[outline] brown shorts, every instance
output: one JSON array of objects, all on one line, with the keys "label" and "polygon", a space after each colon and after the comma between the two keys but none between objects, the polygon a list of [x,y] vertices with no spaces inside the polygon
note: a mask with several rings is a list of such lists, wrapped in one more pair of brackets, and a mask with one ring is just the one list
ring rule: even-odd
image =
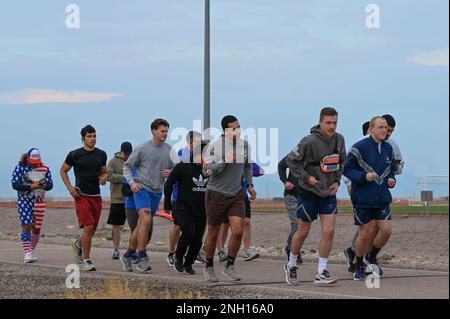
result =
[{"label": "brown shorts", "polygon": [[217,226],[227,222],[230,216],[234,216],[244,218],[245,214],[245,196],[242,190],[234,197],[228,197],[218,192],[214,191],[208,190],[205,196],[205,203],[207,220],[207,224],[213,226]]},{"label": "brown shorts", "polygon": [[99,196],[93,197],[85,196],[81,195],[79,198],[75,199],[75,204],[76,212],[80,228],[84,228],[86,226],[93,225],[95,231],[97,228],[100,217],[102,208],[102,198]]}]

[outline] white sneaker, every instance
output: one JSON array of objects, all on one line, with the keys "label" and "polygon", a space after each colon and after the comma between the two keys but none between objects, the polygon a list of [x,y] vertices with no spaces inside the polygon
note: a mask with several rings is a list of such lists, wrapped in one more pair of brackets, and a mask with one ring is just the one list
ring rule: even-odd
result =
[{"label": "white sneaker", "polygon": [[38,261],[37,255],[35,250],[32,250],[31,255],[33,263],[34,262]]},{"label": "white sneaker", "polygon": [[33,261],[32,252],[27,252],[29,253],[25,253],[24,258],[24,263],[32,263]]}]

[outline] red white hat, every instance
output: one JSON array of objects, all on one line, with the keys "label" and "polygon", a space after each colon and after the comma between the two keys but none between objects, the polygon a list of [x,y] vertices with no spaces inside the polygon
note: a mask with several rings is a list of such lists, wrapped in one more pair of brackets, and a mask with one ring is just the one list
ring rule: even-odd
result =
[{"label": "red white hat", "polygon": [[36,148],[31,148],[28,153],[29,163],[32,164],[41,164],[41,158],[40,151]]}]

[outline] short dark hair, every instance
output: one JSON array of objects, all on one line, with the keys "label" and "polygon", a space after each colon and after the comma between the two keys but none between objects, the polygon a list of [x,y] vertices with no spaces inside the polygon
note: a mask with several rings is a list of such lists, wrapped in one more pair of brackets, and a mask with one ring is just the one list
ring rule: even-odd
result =
[{"label": "short dark hair", "polygon": [[123,153],[128,156],[129,155],[131,154],[133,150],[132,145],[130,142],[124,142],[121,144],[121,148],[120,148]]},{"label": "short dark hair", "polygon": [[192,143],[194,136],[199,136],[201,139],[202,134],[200,132],[194,131],[189,131],[187,135],[186,134],[186,139],[191,143]]},{"label": "short dark hair", "polygon": [[389,126],[394,128],[396,126],[396,122],[393,116],[388,114],[386,114],[382,116],[386,121],[388,125]]},{"label": "short dark hair", "polygon": [[160,118],[156,118],[151,124],[151,130],[157,130],[160,126],[169,127],[170,127],[169,123],[165,120]]},{"label": "short dark hair", "polygon": [[363,123],[362,127],[363,135],[364,136],[366,135],[370,125],[370,121],[366,121],[368,122]]},{"label": "short dark hair", "polygon": [[86,125],[86,126],[82,128],[80,133],[82,137],[84,137],[89,133],[95,133],[96,131],[94,127],[90,125]]},{"label": "short dark hair", "polygon": [[338,111],[337,113],[336,109],[330,107],[326,107],[322,109],[320,113],[320,122],[322,121],[325,116],[338,116]]},{"label": "short dark hair", "polygon": [[221,126],[224,131],[226,131],[224,130],[229,127],[227,126],[231,123],[238,121],[238,120],[235,116],[231,115],[226,115],[228,116],[223,117],[221,121]]}]

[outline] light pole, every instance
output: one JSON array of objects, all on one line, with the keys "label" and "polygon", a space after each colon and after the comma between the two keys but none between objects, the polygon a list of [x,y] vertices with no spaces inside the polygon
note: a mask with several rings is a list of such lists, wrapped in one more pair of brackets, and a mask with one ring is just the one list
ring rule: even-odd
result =
[{"label": "light pole", "polygon": [[210,0],[205,0],[205,14],[204,47],[204,130],[205,134],[204,136],[205,140],[210,140],[209,128],[210,130]]}]

